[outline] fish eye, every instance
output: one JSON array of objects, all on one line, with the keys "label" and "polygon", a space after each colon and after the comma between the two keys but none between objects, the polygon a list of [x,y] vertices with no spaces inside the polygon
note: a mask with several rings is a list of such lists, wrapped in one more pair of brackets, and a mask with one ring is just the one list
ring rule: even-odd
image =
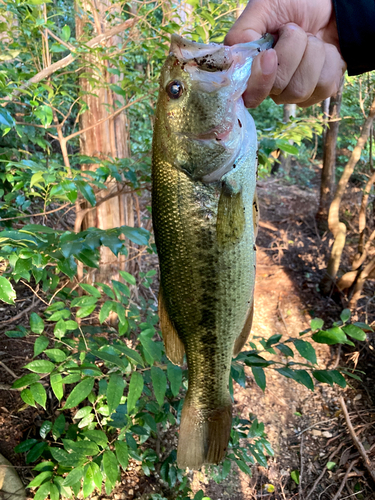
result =
[{"label": "fish eye", "polygon": [[169,83],[166,88],[168,94],[170,98],[175,99],[177,99],[182,95],[183,91],[183,87],[182,83],[176,80],[174,80]]}]

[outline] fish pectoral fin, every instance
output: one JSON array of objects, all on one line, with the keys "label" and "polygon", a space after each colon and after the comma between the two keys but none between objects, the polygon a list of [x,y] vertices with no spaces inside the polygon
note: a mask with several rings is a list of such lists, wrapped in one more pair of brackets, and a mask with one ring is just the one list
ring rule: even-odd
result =
[{"label": "fish pectoral fin", "polygon": [[237,338],[234,345],[233,356],[234,357],[235,357],[240,353],[246,342],[247,341],[251,331],[252,324],[253,318],[254,304],[253,302],[250,309],[249,309],[247,317],[243,328],[240,334]]},{"label": "fish pectoral fin", "polygon": [[202,411],[201,409],[194,407],[186,397],[182,411],[177,456],[177,463],[180,468],[200,469],[203,464],[219,464],[223,459],[228,446],[230,435],[232,420],[232,405],[230,404],[209,410]]},{"label": "fish pectoral fin", "polygon": [[183,358],[185,350],[182,342],[178,336],[177,332],[170,319],[167,311],[165,306],[165,302],[163,296],[162,289],[160,286],[158,301],[158,309],[160,324],[161,329],[165,347],[165,351],[168,358],[173,364],[179,365],[183,365]]}]

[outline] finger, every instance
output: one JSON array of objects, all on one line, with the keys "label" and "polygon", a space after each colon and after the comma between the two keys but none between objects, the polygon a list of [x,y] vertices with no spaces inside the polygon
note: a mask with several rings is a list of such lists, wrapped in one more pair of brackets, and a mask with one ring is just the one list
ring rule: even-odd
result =
[{"label": "finger", "polygon": [[307,36],[307,45],[301,62],[290,81],[288,85],[282,93],[274,97],[275,104],[292,103],[298,103],[306,101],[313,93],[319,80],[325,61],[325,51],[324,42],[312,35]]},{"label": "finger", "polygon": [[336,94],[340,86],[340,82],[343,75],[346,70],[346,64],[341,55],[335,46],[327,43],[325,45],[325,62],[315,89],[310,98],[298,104],[301,107],[307,107],[317,103],[331,96]]},{"label": "finger", "polygon": [[278,59],[278,71],[272,91],[273,96],[281,94],[288,85],[301,62],[304,55],[307,44],[307,35],[303,29],[293,23],[288,23],[279,29],[279,38],[274,48],[276,51]]},{"label": "finger", "polygon": [[251,73],[247,88],[244,94],[244,101],[247,108],[254,108],[260,104],[269,94],[273,86],[277,71],[277,56],[275,50],[269,49],[258,55],[253,61]]},{"label": "finger", "polygon": [[258,39],[269,30],[269,22],[270,16],[269,9],[264,1],[265,0],[250,0],[240,17],[236,21],[225,37],[224,44],[227,45],[234,45],[234,44],[250,42]]}]

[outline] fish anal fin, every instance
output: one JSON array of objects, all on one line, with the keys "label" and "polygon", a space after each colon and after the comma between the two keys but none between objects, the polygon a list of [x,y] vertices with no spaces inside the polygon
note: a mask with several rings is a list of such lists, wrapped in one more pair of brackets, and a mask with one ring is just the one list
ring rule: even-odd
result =
[{"label": "fish anal fin", "polygon": [[158,312],[160,321],[160,325],[164,342],[165,347],[165,351],[168,358],[173,364],[179,365],[183,365],[183,358],[185,350],[182,342],[178,336],[177,332],[170,319],[167,311],[165,306],[165,302],[163,296],[162,289],[160,288],[158,300]]},{"label": "fish anal fin", "polygon": [[243,328],[240,334],[237,338],[234,345],[233,356],[234,357],[235,357],[240,353],[246,342],[247,341],[251,331],[252,324],[253,318],[254,304],[253,302],[250,309],[249,309],[247,317]]},{"label": "fish anal fin", "polygon": [[177,456],[177,464],[181,468],[199,469],[203,464],[219,464],[223,459],[228,446],[231,428],[232,418],[232,408],[231,404],[203,412],[199,409],[194,407],[186,398],[182,411]]}]

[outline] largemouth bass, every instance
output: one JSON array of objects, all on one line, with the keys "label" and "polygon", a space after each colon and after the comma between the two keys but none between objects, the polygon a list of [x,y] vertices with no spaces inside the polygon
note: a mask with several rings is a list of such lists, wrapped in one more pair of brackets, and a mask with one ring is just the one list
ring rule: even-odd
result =
[{"label": "largemouth bass", "polygon": [[185,352],[189,371],[189,385],[182,412],[177,457],[179,467],[198,468],[205,463],[216,464],[223,460],[231,432],[232,404],[228,388],[231,360],[243,348],[251,329],[255,272],[255,243],[258,207],[256,199],[257,141],[253,119],[244,107],[242,96],[250,75],[253,58],[262,50],[272,46],[272,37],[266,37],[256,42],[228,47],[216,44],[198,44],[173,35],[169,55],[161,71],[160,88],[156,111],[153,141],[152,192],[152,209],[155,237],[160,263],[159,317],[167,356],[174,364],[182,364]]}]

